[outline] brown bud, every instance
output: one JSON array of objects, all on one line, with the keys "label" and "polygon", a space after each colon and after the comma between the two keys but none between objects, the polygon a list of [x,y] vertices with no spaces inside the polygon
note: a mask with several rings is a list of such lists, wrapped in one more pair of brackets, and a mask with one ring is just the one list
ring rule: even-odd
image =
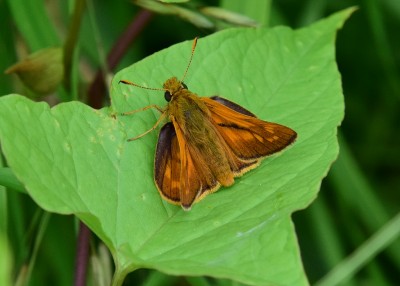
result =
[{"label": "brown bud", "polygon": [[47,95],[55,91],[63,79],[64,70],[62,56],[63,58],[63,52],[62,48],[56,47],[51,48],[45,48],[31,54],[25,59],[8,68],[5,72],[7,74],[16,73],[26,86],[34,92],[40,95]]}]

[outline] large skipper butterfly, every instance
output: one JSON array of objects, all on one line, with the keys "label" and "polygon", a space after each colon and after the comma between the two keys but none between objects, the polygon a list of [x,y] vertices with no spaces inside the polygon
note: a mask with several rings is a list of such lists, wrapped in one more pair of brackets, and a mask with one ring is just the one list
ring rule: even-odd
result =
[{"label": "large skipper butterfly", "polygon": [[257,167],[262,159],[283,149],[295,141],[297,135],[295,131],[285,126],[276,123],[268,122],[258,119],[254,114],[237,104],[218,96],[208,97],[200,97],[189,90],[183,81],[192,60],[197,41],[197,37],[193,43],[190,59],[182,80],[173,77],[165,81],[162,88],[151,88],[140,86],[127,80],[123,80],[119,82],[147,89],[164,91],[168,105],[164,108],[155,105],[151,105],[138,110],[122,113],[127,115],[155,107],[162,114],[152,128],[139,136],[129,139],[129,141],[135,140],[154,130],[166,117],[170,120],[161,128],[155,153],[154,174],[155,183],[162,197],[170,203],[181,205],[184,210],[189,210],[194,203],[199,201],[209,194],[216,191],[222,186],[231,186],[234,182],[234,178],[242,175],[246,172]]}]

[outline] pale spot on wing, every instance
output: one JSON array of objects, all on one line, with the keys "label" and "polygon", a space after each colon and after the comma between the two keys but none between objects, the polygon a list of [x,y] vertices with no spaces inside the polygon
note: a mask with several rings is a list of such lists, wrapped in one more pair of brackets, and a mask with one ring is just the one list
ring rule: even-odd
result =
[{"label": "pale spot on wing", "polygon": [[254,134],[254,136],[258,141],[263,142],[264,141],[263,137],[257,134]]},{"label": "pale spot on wing", "polygon": [[273,134],[275,133],[274,130],[274,128],[272,128],[267,126],[267,127],[264,128],[269,132]]}]

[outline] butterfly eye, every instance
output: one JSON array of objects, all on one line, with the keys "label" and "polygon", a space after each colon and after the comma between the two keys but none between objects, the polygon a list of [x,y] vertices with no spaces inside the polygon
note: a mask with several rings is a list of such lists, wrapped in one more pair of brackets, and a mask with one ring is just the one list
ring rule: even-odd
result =
[{"label": "butterfly eye", "polygon": [[165,100],[168,102],[170,102],[172,97],[171,93],[168,91],[166,91],[164,95]]},{"label": "butterfly eye", "polygon": [[182,82],[182,84],[181,82],[182,86],[184,89],[188,89],[187,85],[186,84]]}]

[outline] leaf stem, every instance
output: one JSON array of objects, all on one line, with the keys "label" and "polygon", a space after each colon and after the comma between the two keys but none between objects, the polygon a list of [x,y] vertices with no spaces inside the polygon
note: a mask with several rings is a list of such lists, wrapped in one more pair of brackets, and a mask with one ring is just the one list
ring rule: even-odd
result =
[{"label": "leaf stem", "polygon": [[89,258],[89,241],[91,236],[91,232],[87,226],[82,222],[80,222],[77,249],[76,254],[75,277],[75,286],[86,286],[86,278],[87,266]]},{"label": "leaf stem", "polygon": [[121,286],[123,283],[126,276],[129,272],[133,271],[133,269],[129,269],[129,270],[125,268],[121,270],[121,268],[116,262],[116,268],[113,277],[111,286]]}]

